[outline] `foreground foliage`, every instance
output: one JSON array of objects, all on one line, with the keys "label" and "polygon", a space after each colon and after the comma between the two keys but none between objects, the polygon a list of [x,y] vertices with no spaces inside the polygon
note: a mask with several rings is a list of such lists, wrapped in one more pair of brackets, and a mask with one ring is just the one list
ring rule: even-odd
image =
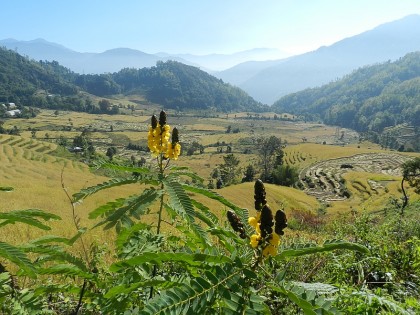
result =
[{"label": "foreground foliage", "polygon": [[[420,266],[420,228],[401,217],[385,222],[378,233],[373,233],[371,217],[356,215],[352,222],[325,228],[324,237],[329,235],[331,239],[316,243],[286,236],[287,219],[282,209],[272,212],[266,200],[264,185],[260,180],[255,182],[254,201],[255,216],[211,190],[205,189],[199,177],[185,168],[171,166],[171,162],[179,157],[178,133],[166,123],[166,115],[162,112],[158,122],[154,117],[149,132],[149,145],[156,159],[156,168],[134,167],[102,161],[93,166],[114,172],[115,178],[101,184],[83,189],[72,197],[73,208],[82,200],[100,191],[123,185],[139,185],[139,194],[110,201],[89,213],[95,227],[116,231],[114,258],[111,264],[102,258],[110,250],[97,245],[86,246],[83,237],[87,230],[75,217],[75,237],[45,236],[17,246],[0,241],[0,256],[3,262],[0,275],[0,310],[5,313],[20,314],[305,314],[359,314],[383,312],[411,314],[419,310],[418,295],[419,280],[414,277]],[[0,227],[10,224],[25,224],[45,230],[50,229],[44,222],[61,218],[36,209],[0,213]],[[215,209],[210,209],[201,201],[203,197],[218,201],[227,218],[217,216]],[[82,253],[76,254],[71,250],[76,241],[81,243]],[[153,224],[144,224],[146,218],[151,220]],[[407,215],[414,210],[407,209]],[[344,239],[352,237],[353,242]]]}]

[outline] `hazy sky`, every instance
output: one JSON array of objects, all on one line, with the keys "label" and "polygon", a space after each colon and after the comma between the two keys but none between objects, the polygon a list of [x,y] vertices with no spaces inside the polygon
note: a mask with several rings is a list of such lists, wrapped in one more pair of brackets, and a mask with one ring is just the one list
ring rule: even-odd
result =
[{"label": "hazy sky", "polygon": [[12,38],[20,40],[29,40],[40,38],[63,45],[71,49],[82,52],[99,52],[118,47],[126,47],[141,50],[148,53],[160,52],[205,54],[212,53],[230,53],[255,48],[277,48],[290,54],[303,53],[373,28],[380,24],[399,19],[410,14],[420,14],[420,0],[217,0],[32,0],[0,0],[1,23],[0,30],[0,39]]}]

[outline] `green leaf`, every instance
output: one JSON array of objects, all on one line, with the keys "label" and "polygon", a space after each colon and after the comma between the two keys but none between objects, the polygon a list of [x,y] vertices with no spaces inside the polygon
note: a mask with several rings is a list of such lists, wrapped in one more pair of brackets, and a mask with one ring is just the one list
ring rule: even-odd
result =
[{"label": "green leaf", "polygon": [[229,263],[232,262],[230,258],[226,256],[218,255],[217,256],[198,253],[193,254],[185,253],[143,253],[142,255],[118,262],[111,265],[110,271],[114,272],[118,272],[125,268],[130,267],[136,266],[147,263],[154,264],[160,264],[167,261],[174,262],[180,262],[185,263],[192,266],[199,266],[203,264],[210,265]]},{"label": "green leaf", "polygon": [[199,210],[200,211],[196,211],[196,216],[210,227],[214,227],[218,222],[218,218],[217,217],[208,207],[201,203],[193,199],[191,199],[191,201],[195,208]]},{"label": "green leaf", "polygon": [[84,279],[93,279],[94,275],[90,273],[84,271],[80,269],[76,266],[68,264],[59,264],[46,268],[41,268],[38,270],[39,274],[46,275],[51,275],[72,276],[76,276],[80,277]]},{"label": "green leaf", "polygon": [[48,245],[48,246],[44,245],[34,244],[29,243],[22,246],[22,248],[25,252],[29,252],[33,253],[42,254],[42,256],[38,257],[38,263],[42,263],[48,261],[55,261],[66,262],[70,263],[75,266],[79,269],[83,271],[88,271],[88,267],[86,266],[84,261],[77,257],[63,250],[61,247]]},{"label": "green leaf", "polygon": [[111,288],[105,295],[104,297],[108,299],[114,298],[118,295],[123,294],[129,294],[134,291],[135,291],[140,288],[147,288],[154,287],[155,289],[159,287],[160,288],[166,288],[166,289],[174,286],[179,283],[170,281],[153,279],[154,280],[141,281],[128,284],[119,285]]},{"label": "green leaf", "polygon": [[19,222],[27,224],[44,230],[50,230],[51,228],[40,221],[40,219],[45,221],[54,220],[60,220],[61,218],[57,215],[53,214],[37,209],[29,209],[25,210],[15,210],[8,212],[0,212],[0,220],[5,220],[2,222],[0,222],[0,227],[9,224],[13,224]]},{"label": "green leaf", "polygon": [[130,178],[128,179],[124,178],[120,179],[116,178],[117,179],[111,179],[110,181],[99,184],[95,186],[89,187],[81,190],[80,192],[73,194],[73,202],[76,202],[89,196],[97,192],[102,190],[107,189],[114,187],[131,184],[138,182],[138,180],[134,178]]},{"label": "green leaf", "polygon": [[196,186],[186,185],[181,186],[186,190],[191,192],[200,194],[211,199],[218,201],[224,205],[232,209],[236,212],[241,213],[244,209],[240,208],[226,199],[220,195],[213,191],[202,188],[194,187]]},{"label": "green leaf", "polygon": [[195,211],[192,204],[191,200],[184,190],[182,185],[178,181],[174,181],[164,180],[164,184],[170,198],[170,203],[175,211],[185,219],[190,221],[194,221],[195,215]]},{"label": "green leaf", "polygon": [[123,165],[112,163],[108,161],[102,161],[99,163],[95,163],[94,167],[97,168],[103,168],[110,169],[118,171],[133,173],[146,174],[150,173],[150,169],[143,167],[138,167]]},{"label": "green leaf", "polygon": [[330,241],[326,241],[322,246],[318,246],[314,244],[300,244],[296,245],[292,248],[284,249],[281,253],[274,257],[277,260],[282,260],[288,257],[293,257],[300,256],[317,253],[343,249],[348,250],[358,251],[364,253],[369,253],[369,250],[365,247],[359,244],[354,243],[341,240],[332,240]]},{"label": "green leaf", "polygon": [[[140,313],[145,315],[156,314],[194,314],[207,313],[212,305],[214,307],[215,299],[219,296],[227,295],[228,290],[225,286],[230,280],[234,281],[240,278],[241,273],[240,269],[225,271],[220,266],[215,266],[214,275],[211,282],[203,277],[197,277],[190,280],[181,282],[175,287],[164,291],[148,302]],[[239,300],[243,301],[239,292],[233,294],[236,304]],[[265,312],[262,314],[268,314]]]},{"label": "green leaf", "polygon": [[318,314],[314,311],[317,307],[312,306],[312,304],[297,295],[293,292],[288,290],[284,287],[280,285],[278,286],[269,285],[269,287],[273,290],[282,294],[285,296],[303,310],[305,315],[316,315]]},{"label": "green leaf", "polygon": [[353,292],[352,295],[354,295],[362,297],[366,302],[366,304],[370,305],[373,304],[373,301],[377,301],[381,306],[387,309],[393,313],[394,314],[399,314],[408,315],[412,314],[400,306],[395,302],[387,299],[387,298],[376,295],[375,294],[361,291],[357,291],[359,292]]},{"label": "green leaf", "polygon": [[36,270],[34,264],[30,261],[22,250],[16,247],[6,243],[0,241],[0,257],[8,260],[15,264],[25,272],[29,276],[36,279]]},{"label": "green leaf", "polygon": [[[97,226],[106,224],[105,229],[108,229],[114,226],[119,222],[123,223],[123,226],[129,226],[133,225],[131,217],[138,219],[143,215],[151,204],[161,195],[161,190],[151,189],[145,189],[141,195],[137,196],[132,196],[114,203],[108,203],[106,209],[100,207],[92,212],[90,215],[91,218],[96,218],[98,215],[103,214],[108,215],[106,214],[111,213],[102,221],[95,225]],[[112,207],[116,206],[116,208]]]},{"label": "green leaf", "polygon": [[180,168],[171,168],[172,172],[168,175],[168,179],[173,180],[180,177],[181,176],[185,176],[189,177],[193,180],[195,180],[201,183],[204,182],[204,179],[199,176],[195,173],[194,172],[181,170]]},{"label": "green leaf", "polygon": [[30,241],[31,244],[36,244],[38,245],[52,243],[62,243],[70,246],[73,245],[76,240],[80,238],[80,236],[84,234],[86,231],[85,227],[84,229],[80,229],[78,233],[76,235],[69,239],[69,238],[60,237],[51,235],[47,235]]},{"label": "green leaf", "polygon": [[116,247],[121,251],[123,247],[126,242],[138,232],[142,230],[147,230],[150,226],[150,225],[143,223],[138,223],[128,228],[124,228],[118,233],[116,241]]}]

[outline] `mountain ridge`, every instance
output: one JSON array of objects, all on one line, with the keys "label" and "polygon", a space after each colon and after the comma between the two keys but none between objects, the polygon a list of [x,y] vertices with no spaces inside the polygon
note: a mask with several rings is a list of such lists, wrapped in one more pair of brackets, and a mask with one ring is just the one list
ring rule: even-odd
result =
[{"label": "mountain ridge", "polygon": [[372,29],[354,36],[343,39],[329,46],[322,46],[316,50],[299,55],[290,57],[285,60],[280,60],[270,67],[266,67],[262,62],[260,71],[256,71],[257,63],[252,71],[247,71],[247,64],[236,65],[236,71],[242,71],[243,76],[248,78],[241,82],[235,81],[235,72],[230,69],[214,74],[225,81],[240,87],[257,100],[267,104],[271,104],[282,96],[307,88],[319,86],[334,80],[347,74],[361,66],[389,60],[394,60],[410,52],[420,50],[420,15],[409,15],[402,19],[382,24]]},{"label": "mountain ridge", "polygon": [[210,54],[198,55],[183,53],[178,53],[172,54],[164,52],[154,53],[147,53],[140,50],[124,47],[111,48],[99,53],[85,52],[79,52],[71,49],[59,44],[40,38],[27,41],[23,41],[9,38],[0,40],[0,45],[36,60],[58,61],[59,63],[77,73],[87,73],[96,74],[117,72],[123,68],[136,68],[151,67],[155,65],[157,61],[164,61],[173,60],[181,62],[185,64],[195,66],[200,68],[211,74],[221,70],[220,67],[227,68],[240,63],[246,60],[254,59],[261,60],[261,58],[269,56],[272,57],[286,54],[275,49],[263,48],[256,48],[229,54],[220,54],[214,53]]}]

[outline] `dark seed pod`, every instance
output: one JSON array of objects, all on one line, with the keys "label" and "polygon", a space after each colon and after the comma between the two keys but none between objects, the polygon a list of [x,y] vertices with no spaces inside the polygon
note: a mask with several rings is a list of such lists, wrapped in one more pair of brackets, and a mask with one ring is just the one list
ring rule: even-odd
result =
[{"label": "dark seed pod", "polygon": [[255,208],[257,211],[261,211],[264,206],[267,203],[266,198],[266,194],[263,182],[259,179],[255,181],[254,190]]},{"label": "dark seed pod", "polygon": [[287,227],[287,218],[285,212],[281,210],[277,210],[276,214],[275,215],[275,232],[279,235],[284,235],[284,233],[283,229]]},{"label": "dark seed pod", "polygon": [[270,208],[266,205],[265,204],[261,211],[260,225],[261,233],[262,238],[265,238],[273,233],[273,226],[274,225],[272,212]]},{"label": "dark seed pod", "polygon": [[157,122],[157,118],[154,114],[151,119],[151,125],[154,130],[157,126],[158,120]]},{"label": "dark seed pod", "polygon": [[231,210],[228,210],[227,213],[227,217],[230,224],[234,231],[239,232],[240,237],[244,239],[245,237],[246,239],[246,234],[243,223],[241,221],[237,214]]},{"label": "dark seed pod", "polygon": [[175,127],[172,132],[172,144],[175,144],[179,142],[179,133],[176,127]]},{"label": "dark seed pod", "polygon": [[167,121],[167,119],[166,112],[162,110],[160,113],[159,119],[159,123],[161,127],[165,125],[166,125]]}]

